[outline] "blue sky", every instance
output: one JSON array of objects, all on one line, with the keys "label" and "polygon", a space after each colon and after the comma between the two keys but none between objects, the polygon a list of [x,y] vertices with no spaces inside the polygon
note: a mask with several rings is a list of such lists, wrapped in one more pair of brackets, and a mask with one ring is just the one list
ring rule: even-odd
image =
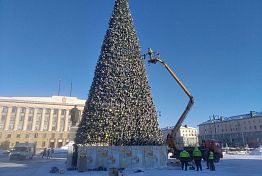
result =
[{"label": "blue sky", "polygon": [[[195,104],[184,123],[194,126],[208,119],[211,114],[229,116],[247,113],[251,110],[262,111],[262,0],[254,0],[146,0],[140,1],[130,0],[130,6],[141,47],[141,53],[146,52],[148,47],[160,52],[161,56],[177,74],[195,98]],[[61,81],[61,94],[68,96],[70,89],[70,81],[74,82],[72,95],[86,100],[93,77],[95,68],[100,52],[102,42],[108,25],[108,21],[112,11],[114,0],[0,0],[0,73],[1,77],[0,96],[49,96],[57,94],[59,78]],[[160,127],[174,125],[187,104],[188,98],[164,68],[160,65],[149,65],[145,63],[152,91],[153,97],[157,110],[161,111]]]}]

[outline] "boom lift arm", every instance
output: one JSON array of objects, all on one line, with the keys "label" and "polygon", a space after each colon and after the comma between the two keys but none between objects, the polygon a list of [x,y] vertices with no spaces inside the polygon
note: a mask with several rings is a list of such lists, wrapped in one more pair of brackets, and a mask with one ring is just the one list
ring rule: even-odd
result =
[{"label": "boom lift arm", "polygon": [[172,148],[174,153],[177,153],[178,149],[174,141],[175,137],[187,115],[194,103],[194,99],[193,97],[184,85],[177,76],[164,61],[159,58],[158,55],[156,57],[155,55],[151,48],[149,48],[148,51],[147,55],[149,56],[149,60],[147,61],[150,63],[157,64],[155,63],[160,62],[168,71],[176,81],[183,90],[187,95],[189,97],[189,101],[184,111],[180,117],[176,124],[172,130],[170,135],[168,135],[168,144],[170,148]]}]

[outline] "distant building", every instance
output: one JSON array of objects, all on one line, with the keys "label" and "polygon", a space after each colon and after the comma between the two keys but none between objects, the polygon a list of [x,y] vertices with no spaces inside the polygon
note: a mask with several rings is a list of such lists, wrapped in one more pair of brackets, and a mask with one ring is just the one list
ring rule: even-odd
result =
[{"label": "distant building", "polygon": [[[197,128],[189,127],[186,125],[181,127],[180,128],[180,129],[176,136],[176,144],[178,144],[180,146],[194,146],[198,144],[198,132]],[[166,127],[161,129],[163,134],[164,141],[166,141],[168,133],[171,133],[171,130],[175,127]]]},{"label": "distant building", "polygon": [[75,97],[55,96],[50,97],[0,97],[0,144],[5,141],[9,141],[10,143],[9,147],[12,148],[17,143],[36,143],[38,149],[49,147],[60,147],[64,145],[69,142],[71,121],[70,120],[70,111],[76,104],[78,109],[82,112],[85,104],[85,100],[80,100]]},{"label": "distant building", "polygon": [[248,114],[239,115],[225,118],[222,117],[216,118],[215,117],[199,125],[199,140],[211,139],[215,139],[221,141],[224,145],[233,146],[246,146],[247,143],[250,147],[255,147],[262,143],[262,112],[259,113],[257,112],[252,111]]}]

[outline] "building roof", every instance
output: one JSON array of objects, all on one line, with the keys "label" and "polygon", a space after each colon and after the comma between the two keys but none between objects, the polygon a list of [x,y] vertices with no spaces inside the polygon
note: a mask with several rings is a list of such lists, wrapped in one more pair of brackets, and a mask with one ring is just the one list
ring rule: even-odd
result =
[{"label": "building roof", "polygon": [[249,114],[235,115],[237,116],[224,117],[220,116],[220,117],[215,119],[211,119],[207,121],[200,124],[199,125],[199,126],[212,123],[216,123],[229,121],[238,120],[245,119],[249,118],[262,117],[262,112],[249,111],[251,112]]},{"label": "building roof", "polygon": [[58,96],[52,96],[50,97],[0,97],[0,102],[9,102],[26,103],[43,104],[58,104],[73,105],[77,105],[84,106],[85,102],[85,100],[78,99],[77,97]]},{"label": "building roof", "polygon": [[[181,126],[180,129],[192,129],[197,130],[197,128],[186,126]],[[174,128],[174,126],[167,126],[169,127],[161,128],[162,131],[166,130],[170,130]]]}]

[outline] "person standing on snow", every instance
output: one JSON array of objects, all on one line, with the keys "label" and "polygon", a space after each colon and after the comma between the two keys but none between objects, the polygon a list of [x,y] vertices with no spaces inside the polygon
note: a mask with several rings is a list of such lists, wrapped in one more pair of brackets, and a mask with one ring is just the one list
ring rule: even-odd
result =
[{"label": "person standing on snow", "polygon": [[180,158],[182,170],[184,170],[184,166],[185,167],[185,171],[187,171],[188,162],[190,158],[190,156],[188,152],[184,149],[184,150],[180,152]]},{"label": "person standing on snow", "polygon": [[42,156],[42,158],[46,157],[46,148],[44,148]]},{"label": "person standing on snow", "polygon": [[48,148],[47,151],[47,159],[50,159],[50,148]]},{"label": "person standing on snow", "polygon": [[208,160],[209,166],[208,170],[210,168],[211,171],[215,171],[214,158],[214,153],[211,149],[208,154]]},{"label": "person standing on snow", "polygon": [[50,150],[50,158],[53,158],[54,156],[54,150],[53,146]]},{"label": "person standing on snow", "polygon": [[199,170],[200,168],[200,171],[202,171],[202,167],[201,163],[202,157],[202,153],[197,146],[196,146],[193,151],[193,155],[194,161],[196,165],[197,169],[198,172]]},{"label": "person standing on snow", "polygon": [[78,154],[78,148],[77,144],[73,144],[73,151],[72,160],[72,164],[71,162],[73,170],[77,170],[77,166]]}]

